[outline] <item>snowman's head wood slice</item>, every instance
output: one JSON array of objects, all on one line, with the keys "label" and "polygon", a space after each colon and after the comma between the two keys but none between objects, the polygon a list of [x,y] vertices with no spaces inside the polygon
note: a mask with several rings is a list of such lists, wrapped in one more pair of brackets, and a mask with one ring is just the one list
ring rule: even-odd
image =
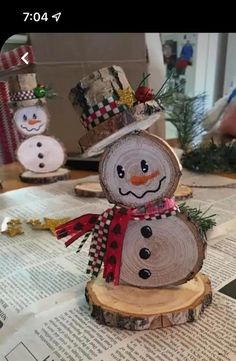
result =
[{"label": "snowman's head wood slice", "polygon": [[44,133],[48,126],[49,118],[49,114],[46,107],[46,87],[38,85],[37,78],[35,73],[30,73],[28,74],[19,74],[15,76],[11,76],[9,79],[9,86],[11,103],[12,105],[14,114],[13,117],[17,129],[22,135],[27,137]]},{"label": "snowman's head wood slice", "polygon": [[14,114],[14,119],[17,129],[22,135],[27,136],[31,136],[40,134],[44,133],[47,128],[49,119],[48,114],[46,108],[39,105],[34,105],[32,106],[26,107],[22,107],[18,108]]},{"label": "snowman's head wood slice", "polygon": [[181,173],[181,166],[176,156],[168,144],[160,138],[143,131],[139,131],[127,135],[121,138],[105,150],[101,158],[99,171],[101,184],[106,196],[111,203],[120,204],[131,208],[140,207],[152,202],[172,197],[177,187]]}]

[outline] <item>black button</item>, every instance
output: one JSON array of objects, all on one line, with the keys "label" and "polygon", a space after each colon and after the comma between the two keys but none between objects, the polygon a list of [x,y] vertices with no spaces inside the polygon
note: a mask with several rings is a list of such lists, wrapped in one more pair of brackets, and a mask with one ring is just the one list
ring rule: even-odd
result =
[{"label": "black button", "polygon": [[112,265],[116,264],[116,257],[112,255],[112,256],[109,257],[109,263]]},{"label": "black button", "polygon": [[37,147],[41,147],[42,145],[41,141],[40,143],[39,141],[37,144]]},{"label": "black button", "polygon": [[120,224],[116,224],[114,228],[113,227],[112,232],[116,234],[120,234],[121,232],[121,228]]},{"label": "black button", "polygon": [[44,168],[45,166],[45,164],[44,163],[40,163],[39,166],[40,168]]},{"label": "black button", "polygon": [[141,233],[144,238],[148,238],[152,236],[152,230],[150,226],[145,226],[141,228]]},{"label": "black button", "polygon": [[151,274],[150,270],[146,269],[141,269],[139,272],[139,277],[144,279],[148,279],[151,275]]},{"label": "black button", "polygon": [[66,229],[63,229],[59,232],[61,233],[58,233],[57,237],[58,235],[58,239],[63,238],[69,235],[68,234],[68,233]]},{"label": "black button", "polygon": [[106,278],[106,282],[112,282],[114,279],[114,275],[111,271],[107,276]]},{"label": "black button", "polygon": [[118,248],[118,244],[117,241],[112,241],[110,247],[113,249],[117,249]]},{"label": "black button", "polygon": [[42,153],[39,153],[38,156],[38,158],[42,159],[44,156]]},{"label": "black button", "polygon": [[83,229],[83,224],[79,222],[75,224],[73,228],[75,228],[73,229],[78,231]]},{"label": "black button", "polygon": [[127,214],[128,210],[126,208],[122,207],[119,211],[120,214],[125,215]]},{"label": "black button", "polygon": [[151,255],[151,253],[149,249],[147,248],[142,248],[139,253],[140,258],[144,259],[148,259]]},{"label": "black button", "polygon": [[89,224],[91,224],[96,223],[96,222],[98,218],[97,216],[92,216],[89,220]]}]

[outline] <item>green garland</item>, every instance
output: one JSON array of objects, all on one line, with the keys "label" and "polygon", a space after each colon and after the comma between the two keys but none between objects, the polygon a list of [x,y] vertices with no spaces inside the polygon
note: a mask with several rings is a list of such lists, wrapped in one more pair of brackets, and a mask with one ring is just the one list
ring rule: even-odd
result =
[{"label": "green garland", "polygon": [[205,211],[204,212],[198,208],[192,208],[186,205],[185,201],[184,203],[179,204],[179,208],[181,213],[183,213],[193,221],[199,228],[201,232],[205,239],[206,239],[206,232],[216,226],[216,220],[212,218],[216,216],[216,214],[208,215],[207,217],[206,213],[208,212],[209,208]]},{"label": "green garland", "polygon": [[183,167],[196,172],[205,173],[230,172],[236,172],[236,141],[229,144],[225,144],[217,145],[212,142],[207,145],[202,145],[196,148],[191,151],[187,152],[182,156],[181,160]]}]

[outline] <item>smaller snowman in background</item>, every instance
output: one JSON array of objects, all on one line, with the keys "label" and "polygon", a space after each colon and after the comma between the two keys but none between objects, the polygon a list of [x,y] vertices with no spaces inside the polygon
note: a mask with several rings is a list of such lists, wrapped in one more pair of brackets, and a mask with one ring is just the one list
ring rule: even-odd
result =
[{"label": "smaller snowman in background", "polygon": [[20,175],[21,180],[25,182],[36,183],[50,183],[59,180],[67,179],[69,175],[69,171],[62,167],[66,160],[64,148],[53,136],[41,135],[47,131],[49,120],[49,113],[46,104],[46,98],[49,94],[49,91],[46,87],[38,85],[35,73],[17,75],[9,78],[9,85],[10,97],[14,113],[13,117],[17,130],[25,139],[20,145],[17,151],[17,158],[26,171]]}]

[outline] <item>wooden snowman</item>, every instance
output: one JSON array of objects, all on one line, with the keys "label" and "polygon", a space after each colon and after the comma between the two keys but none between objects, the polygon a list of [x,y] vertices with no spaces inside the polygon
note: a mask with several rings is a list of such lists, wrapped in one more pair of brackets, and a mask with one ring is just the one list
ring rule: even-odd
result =
[{"label": "wooden snowman", "polygon": [[100,175],[101,183],[108,200],[112,203],[136,210],[128,222],[123,241],[120,272],[120,281],[139,287],[156,287],[180,284],[192,278],[201,268],[204,257],[205,244],[196,227],[186,216],[177,214],[177,206],[171,199],[178,184],[181,173],[180,164],[168,144],[159,138],[144,132],[138,132],[124,136],[107,148],[102,157],[100,164]]},{"label": "wooden snowman", "polygon": [[[81,249],[89,234],[92,233],[87,273],[92,274],[93,278],[86,286],[86,296],[91,308],[91,313],[100,323],[121,328],[136,330],[159,328],[195,320],[211,302],[211,288],[209,278],[199,273],[205,257],[206,242],[198,225],[193,222],[186,213],[180,212],[178,206],[172,198],[177,187],[181,174],[181,166],[176,156],[168,144],[158,137],[150,134],[144,130],[154,121],[158,120],[161,111],[154,99],[141,102],[134,98],[127,108],[118,113],[118,130],[116,122],[117,115],[111,115],[97,125],[107,130],[102,139],[95,128],[89,140],[90,146],[87,153],[106,147],[100,161],[99,172],[101,185],[107,198],[114,206],[100,215],[94,214],[86,214],[58,227],[57,232],[58,239],[71,236],[65,243],[67,247],[80,236],[86,235],[78,248]],[[117,104],[124,104],[119,96],[132,91],[123,71],[121,68],[113,66],[94,73],[81,81],[77,86],[79,93],[78,101],[84,112],[91,113],[87,106],[97,102],[106,102],[107,97],[112,97]],[[132,122],[126,123],[127,116],[132,118]]]},{"label": "wooden snowman", "polygon": [[64,148],[55,138],[44,134],[47,130],[49,122],[49,113],[46,106],[47,89],[37,83],[36,75],[35,73],[17,75],[9,78],[9,84],[10,98],[14,113],[13,117],[17,130],[24,139],[17,150],[17,159],[26,170],[20,175],[21,181],[29,183],[50,183],[59,180],[67,179],[69,175],[69,171],[62,167],[66,160]]}]

